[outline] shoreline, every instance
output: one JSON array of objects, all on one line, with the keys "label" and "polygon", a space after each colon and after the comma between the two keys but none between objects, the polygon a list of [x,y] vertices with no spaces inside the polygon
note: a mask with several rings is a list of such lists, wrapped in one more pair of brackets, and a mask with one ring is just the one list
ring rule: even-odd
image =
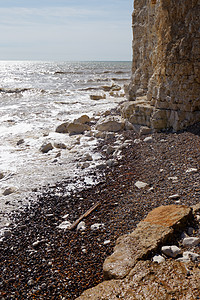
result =
[{"label": "shoreline", "polygon": [[[200,176],[199,171],[200,156],[198,151],[200,144],[200,123],[184,131],[177,133],[155,133],[151,135],[139,137],[132,131],[123,131],[124,142],[128,141],[128,146],[122,149],[122,156],[117,165],[106,169],[104,181],[88,189],[72,193],[70,196],[62,196],[68,182],[59,183],[45,191],[39,197],[39,201],[17,218],[17,226],[7,233],[7,237],[0,243],[1,255],[0,268],[2,272],[1,289],[1,297],[7,299],[52,299],[52,297],[66,299],[76,299],[84,290],[96,285],[102,281],[102,268],[104,259],[112,253],[116,240],[120,235],[131,232],[136,226],[147,214],[151,210],[157,206],[171,204],[184,204],[191,206],[199,202],[200,190]],[[67,219],[72,223],[99,200],[102,204],[84,220],[87,228],[83,231],[76,231],[62,230],[57,227],[64,221],[63,216],[69,215]],[[138,188],[134,185],[138,180],[148,184],[145,188]],[[91,226],[97,223],[104,225],[97,230],[91,230]],[[103,150],[106,143],[102,141],[97,150]],[[115,143],[115,137],[108,141],[110,146]],[[172,196],[176,194],[180,195],[175,200]],[[110,158],[110,154],[105,154],[106,159]],[[197,171],[186,172],[192,168]]]}]

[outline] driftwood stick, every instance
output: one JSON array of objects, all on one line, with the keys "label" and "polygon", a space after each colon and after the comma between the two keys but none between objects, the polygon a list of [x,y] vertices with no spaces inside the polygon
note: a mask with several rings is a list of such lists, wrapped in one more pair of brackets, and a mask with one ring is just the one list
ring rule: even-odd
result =
[{"label": "driftwood stick", "polygon": [[70,230],[74,229],[82,219],[86,217],[100,205],[100,202],[98,202],[95,204],[81,216],[69,227]]}]

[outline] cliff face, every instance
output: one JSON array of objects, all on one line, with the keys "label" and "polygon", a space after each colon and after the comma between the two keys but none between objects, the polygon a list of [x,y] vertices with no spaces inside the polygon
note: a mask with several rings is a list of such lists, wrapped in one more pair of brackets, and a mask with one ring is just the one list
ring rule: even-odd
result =
[{"label": "cliff face", "polygon": [[200,12],[200,0],[134,0],[133,25],[133,54],[132,77],[131,84],[129,88],[129,103],[126,103],[123,109],[123,116],[129,119],[133,124],[146,125],[154,129],[170,128],[171,127],[175,130],[181,129],[200,120]]}]

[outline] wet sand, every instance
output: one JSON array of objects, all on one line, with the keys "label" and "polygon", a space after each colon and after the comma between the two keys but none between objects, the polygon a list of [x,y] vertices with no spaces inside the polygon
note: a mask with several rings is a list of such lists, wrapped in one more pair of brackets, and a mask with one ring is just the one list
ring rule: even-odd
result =
[{"label": "wet sand", "polygon": [[[0,293],[1,299],[75,299],[86,289],[94,286],[103,280],[102,266],[106,257],[111,254],[116,240],[120,235],[131,232],[140,220],[146,216],[149,211],[158,206],[172,204],[184,204],[190,206],[198,203],[200,195],[200,175],[199,171],[200,155],[200,123],[180,133],[158,133],[152,134],[152,140],[144,141],[146,136],[138,137],[136,133],[129,131],[122,132],[125,141],[129,140],[129,145],[122,150],[122,159],[118,160],[117,165],[113,167],[102,169],[102,178],[100,183],[93,187],[87,187],[81,191],[72,192],[70,196],[66,196],[66,188],[71,182],[69,180],[43,189],[43,193],[38,198],[38,202],[33,204],[23,214],[12,216],[14,222],[7,231],[7,236],[0,244]],[[63,216],[69,214],[67,220],[73,222],[98,201],[100,201],[101,205],[85,219],[86,227],[85,231],[69,230],[62,230],[57,227],[64,221]],[[139,189],[134,185],[138,180],[148,184],[145,188]],[[90,226],[96,223],[105,224],[99,230],[91,230]],[[105,144],[103,141],[96,150],[100,152]],[[111,145],[115,142],[115,137],[105,142]],[[180,195],[175,199],[169,197],[176,194]],[[141,140],[136,143],[136,139]],[[105,155],[109,160],[109,155]],[[93,176],[97,175],[94,171]]]}]

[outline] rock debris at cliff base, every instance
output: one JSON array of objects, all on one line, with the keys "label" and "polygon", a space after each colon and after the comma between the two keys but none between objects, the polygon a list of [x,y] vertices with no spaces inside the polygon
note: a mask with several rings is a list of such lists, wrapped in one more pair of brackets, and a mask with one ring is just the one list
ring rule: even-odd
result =
[{"label": "rock debris at cliff base", "polygon": [[[122,132],[124,142],[128,141],[128,146],[122,150],[122,158],[115,167],[108,167],[105,171],[105,176],[103,181],[94,187],[65,196],[65,189],[68,182],[59,183],[44,190],[37,203],[16,219],[17,226],[13,225],[7,228],[6,238],[0,242],[0,295],[2,299],[76,299],[84,290],[94,286],[103,280],[102,266],[105,258],[113,252],[113,247],[117,238],[123,234],[130,233],[149,211],[158,206],[170,204],[183,204],[190,206],[199,202],[200,192],[200,176],[199,172],[200,154],[200,123],[187,130],[176,134],[170,133],[156,133],[151,135],[152,139],[144,142],[145,137],[139,137],[132,131]],[[71,231],[57,228],[64,221],[74,222],[97,201],[101,201],[101,205],[84,220],[85,230]],[[148,184],[140,189],[134,184],[139,181]],[[91,226],[95,224],[104,224],[96,230],[91,230]],[[107,147],[115,142],[115,138],[109,140]],[[178,200],[169,196],[179,194]],[[105,154],[108,160],[112,154]],[[103,143],[98,150],[103,148]]]}]

